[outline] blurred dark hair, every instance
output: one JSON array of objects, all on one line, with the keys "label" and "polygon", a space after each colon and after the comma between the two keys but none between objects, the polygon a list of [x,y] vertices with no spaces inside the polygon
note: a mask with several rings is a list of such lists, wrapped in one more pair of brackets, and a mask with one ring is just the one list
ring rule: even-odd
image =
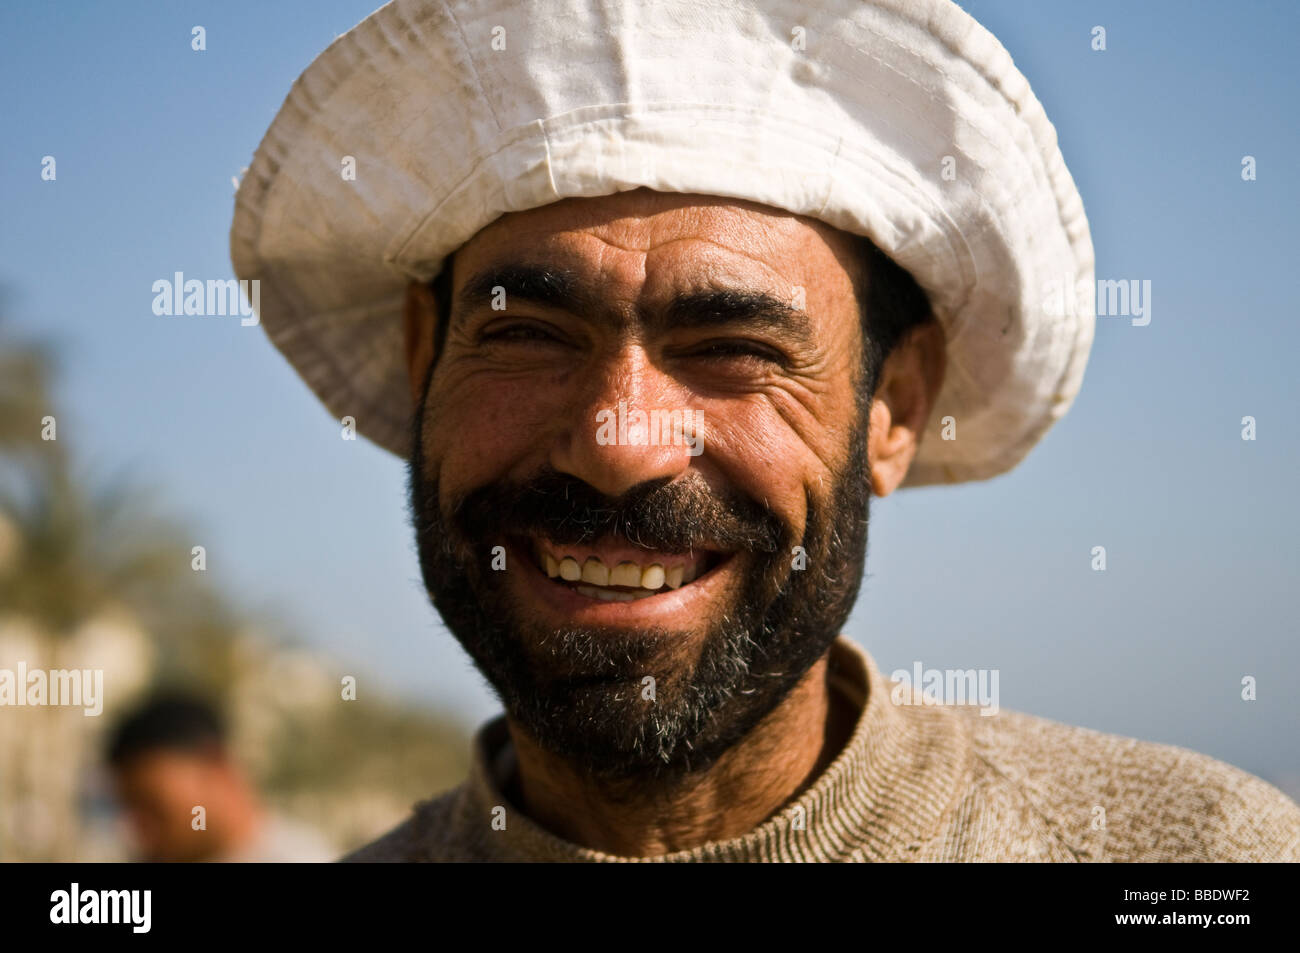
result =
[{"label": "blurred dark hair", "polygon": [[215,707],[199,696],[175,691],[157,694],[126,714],[112,731],[106,751],[106,759],[111,767],[120,768],[136,756],[161,750],[170,750],[199,754],[224,748],[227,736],[225,723]]}]

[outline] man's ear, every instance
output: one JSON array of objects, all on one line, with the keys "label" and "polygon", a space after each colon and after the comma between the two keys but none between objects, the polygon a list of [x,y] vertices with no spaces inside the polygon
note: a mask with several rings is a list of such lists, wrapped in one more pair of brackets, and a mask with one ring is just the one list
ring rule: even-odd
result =
[{"label": "man's ear", "polygon": [[434,333],[439,316],[435,297],[429,285],[412,279],[407,286],[404,303],[404,340],[410,390],[414,407],[418,405],[422,397],[421,388],[434,357]]},{"label": "man's ear", "polygon": [[870,410],[868,448],[873,495],[885,497],[901,484],[915,456],[932,408],[942,384],[946,365],[946,343],[942,326],[933,318],[911,331],[898,343],[884,363]]}]

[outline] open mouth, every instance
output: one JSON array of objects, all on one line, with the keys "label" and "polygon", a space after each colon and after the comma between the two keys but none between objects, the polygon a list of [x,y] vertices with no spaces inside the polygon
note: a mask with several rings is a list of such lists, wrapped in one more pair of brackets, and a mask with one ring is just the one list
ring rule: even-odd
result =
[{"label": "open mouth", "polygon": [[614,602],[629,602],[644,599],[689,586],[728,560],[734,554],[708,550],[674,553],[646,550],[619,539],[585,545],[561,544],[538,538],[519,541],[521,549],[532,554],[536,567],[554,584],[571,588],[575,592],[590,599]]}]

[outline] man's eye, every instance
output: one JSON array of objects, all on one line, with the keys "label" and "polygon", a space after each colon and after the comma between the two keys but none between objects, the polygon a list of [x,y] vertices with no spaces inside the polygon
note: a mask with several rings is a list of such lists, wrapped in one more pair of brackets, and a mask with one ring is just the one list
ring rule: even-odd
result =
[{"label": "man's eye", "polygon": [[740,358],[755,359],[784,366],[785,361],[784,356],[773,348],[753,341],[735,340],[711,342],[693,350],[692,355],[708,359],[715,358],[719,359]]}]

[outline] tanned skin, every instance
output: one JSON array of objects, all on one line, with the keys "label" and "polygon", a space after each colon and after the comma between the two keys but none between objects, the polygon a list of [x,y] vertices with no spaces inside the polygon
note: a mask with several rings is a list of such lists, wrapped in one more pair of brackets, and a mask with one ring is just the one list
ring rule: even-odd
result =
[{"label": "tanned skin", "polygon": [[[694,468],[714,487],[732,487],[769,506],[794,528],[804,525],[807,497],[821,501],[844,458],[857,413],[855,387],[863,342],[850,237],[823,223],[750,202],[638,190],[597,198],[573,199],[501,217],[455,252],[453,298],[472,276],[495,265],[537,260],[569,270],[598,292],[595,305],[577,314],[530,304],[522,324],[539,328],[483,346],[482,330],[488,322],[520,321],[519,308],[508,317],[485,308],[453,314],[427,395],[420,393],[434,355],[437,306],[428,286],[411,282],[406,299],[406,355],[414,407],[425,397],[422,426],[425,472],[439,475],[444,494],[462,493],[496,480],[524,478],[541,466],[555,467],[614,497],[647,480],[678,477]],[[744,835],[803,792],[843,750],[856,717],[827,685],[828,652],[754,729],[706,769],[660,783],[602,785],[579,765],[544,750],[515,720],[507,720],[518,766],[506,792],[516,807],[546,829],[576,844],[619,855],[655,856]],[[944,340],[938,324],[931,321],[904,338],[887,359],[870,405],[868,451],[872,495],[884,497],[902,484],[944,375]],[[641,320],[682,291],[708,284],[761,290],[788,301],[802,287],[812,334],[800,338],[777,329],[745,327],[683,332]],[[641,406],[699,408],[710,425],[704,453],[692,457],[684,446],[603,445],[585,421],[622,400]],[[705,631],[704,612],[670,621],[686,633]],[[564,625],[553,606],[537,604],[539,620]],[[759,345],[759,354],[712,345],[736,341]],[[766,360],[762,349],[775,349],[784,360]],[[618,603],[610,603],[608,619],[617,624]],[[743,573],[743,560],[723,570]]]}]

